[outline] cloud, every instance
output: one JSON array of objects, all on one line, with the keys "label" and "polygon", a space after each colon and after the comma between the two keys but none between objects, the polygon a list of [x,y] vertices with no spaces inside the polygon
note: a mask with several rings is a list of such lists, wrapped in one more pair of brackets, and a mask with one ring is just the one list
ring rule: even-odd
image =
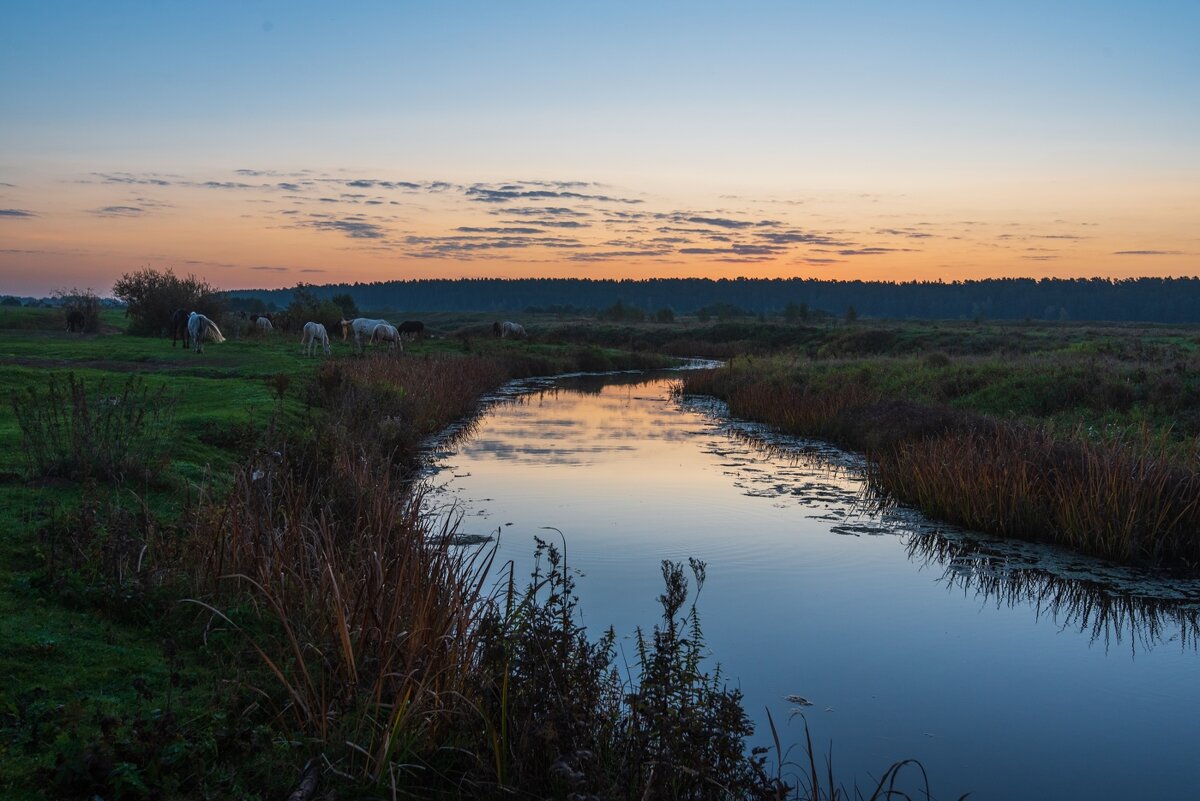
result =
[{"label": "cloud", "polygon": [[773,231],[757,232],[755,236],[774,245],[797,244],[804,244],[834,247],[844,247],[850,244],[830,237],[826,235],[810,233],[796,230],[777,232]]},{"label": "cloud", "polygon": [[724,218],[704,217],[698,216],[684,217],[682,221],[690,222],[701,225],[715,226],[727,228],[738,229],[746,228],[754,226],[754,223],[746,221],[740,221]]},{"label": "cloud", "polygon": [[[565,207],[542,207],[528,206],[489,211],[490,214],[496,214],[551,217],[557,216],[574,217],[585,217],[592,216],[587,212]],[[624,214],[620,212],[608,212],[612,214]]]},{"label": "cloud", "polygon": [[876,247],[866,247],[854,249],[843,249],[836,252],[840,255],[847,256],[870,255],[878,255],[896,252],[916,252],[912,249],[904,248]]},{"label": "cloud", "polygon": [[368,188],[401,189],[418,190],[424,188],[425,185],[418,183],[406,181],[392,181],[372,179],[355,179],[345,183],[346,187],[357,188]]},{"label": "cloud", "polygon": [[410,255],[425,257],[447,256],[457,258],[468,258],[472,254],[479,251],[520,249],[539,247],[565,249],[583,248],[584,244],[575,239],[555,237],[534,237],[522,235],[504,235],[493,237],[471,235],[436,237],[410,235],[404,239],[405,243],[420,250],[410,251]]},{"label": "cloud", "polygon": [[472,201],[491,203],[503,203],[525,199],[572,199],[629,204],[641,204],[643,200],[616,197],[604,195],[587,194],[571,191],[531,190],[515,184],[506,184],[497,188],[476,184],[466,189],[465,193]]},{"label": "cloud", "polygon": [[20,209],[0,209],[0,218],[31,218],[39,216],[39,215],[31,211]]},{"label": "cloud", "polygon": [[688,255],[716,255],[733,254],[742,256],[755,255],[774,255],[786,250],[781,247],[769,245],[734,244],[727,248],[682,248],[677,252]]},{"label": "cloud", "polygon": [[258,271],[287,272],[291,268],[275,266],[250,266],[250,270]]},{"label": "cloud", "polygon": [[885,235],[906,237],[911,238],[931,238],[936,235],[930,233],[917,231],[910,229],[896,229],[891,228],[887,229],[877,229],[877,233]]},{"label": "cloud", "polygon": [[568,258],[574,261],[601,261],[611,259],[658,257],[669,255],[669,252],[658,249],[630,249],[628,250],[598,251],[572,253]]},{"label": "cloud", "polygon": [[473,227],[463,226],[453,230],[465,233],[491,233],[516,235],[545,233],[542,229],[525,227],[504,228],[500,227]]},{"label": "cloud", "polygon": [[132,184],[162,186],[170,186],[171,182],[154,174],[137,175],[130,173],[120,172],[116,173],[90,173],[103,183],[114,184]]},{"label": "cloud", "polygon": [[591,223],[583,222],[575,220],[541,220],[529,220],[501,221],[508,223],[517,225],[524,223],[545,227],[570,228],[575,229],[591,227]]},{"label": "cloud", "polygon": [[379,225],[368,222],[361,218],[352,216],[340,219],[314,219],[300,224],[301,225],[323,231],[334,231],[342,233],[352,239],[382,239],[386,237],[386,231]]},{"label": "cloud", "polygon": [[1130,250],[1128,251],[1118,251],[1113,253],[1113,255],[1130,256],[1168,256],[1187,255],[1180,251],[1146,250]]},{"label": "cloud", "polygon": [[235,190],[239,190],[260,188],[262,186],[243,183],[242,182],[220,181],[209,180],[195,185],[203,188]]},{"label": "cloud", "polygon": [[297,272],[304,273],[324,273],[328,271],[324,269],[314,268],[304,268],[306,269],[301,269]]},{"label": "cloud", "polygon": [[113,205],[91,210],[90,213],[102,217],[138,217],[143,215],[147,212],[144,208],[136,206]]}]

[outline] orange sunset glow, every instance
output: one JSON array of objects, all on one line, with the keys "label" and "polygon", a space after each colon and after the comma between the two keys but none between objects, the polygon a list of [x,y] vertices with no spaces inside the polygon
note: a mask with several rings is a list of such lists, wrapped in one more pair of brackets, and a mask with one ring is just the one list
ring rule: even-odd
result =
[{"label": "orange sunset glow", "polygon": [[[107,290],[121,273],[147,266],[198,274],[222,289],[454,277],[798,277],[908,281],[1000,277],[1180,276],[1198,273],[1200,188],[1197,58],[1180,25],[1117,7],[1086,21],[1041,7],[994,14],[933,6],[898,11],[881,4],[859,19],[819,6],[766,4],[742,15],[732,8],[663,5],[625,25],[634,7],[584,11],[533,5],[510,17],[484,4],[450,12],[374,5],[363,20],[305,14],[288,6],[215,5],[204,10],[149,8],[138,14],[79,7],[70,16],[32,7],[14,15],[0,61],[14,80],[3,90],[7,121],[0,133],[0,271],[6,292],[39,294],[68,285]],[[389,47],[389,33],[424,32],[401,50]]]}]

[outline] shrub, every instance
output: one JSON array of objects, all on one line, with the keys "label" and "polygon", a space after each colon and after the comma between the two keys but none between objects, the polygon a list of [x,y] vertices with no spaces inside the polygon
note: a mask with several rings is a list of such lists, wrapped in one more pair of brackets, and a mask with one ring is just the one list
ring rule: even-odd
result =
[{"label": "shrub", "polygon": [[75,287],[69,290],[62,289],[55,292],[53,296],[61,302],[66,322],[70,324],[71,317],[77,313],[82,316],[83,325],[82,331],[86,333],[98,333],[100,326],[100,300],[91,289],[81,291]]},{"label": "shrub", "polygon": [[169,268],[164,273],[147,267],[137,272],[124,274],[114,285],[113,291],[115,296],[126,302],[127,306],[126,314],[132,321],[129,329],[131,333],[150,336],[160,335],[168,326],[173,312],[180,308],[190,311],[197,311],[213,319],[217,319],[223,308],[223,298],[206,282],[189,275],[185,278],[178,278]]},{"label": "shrub", "polygon": [[107,383],[101,382],[90,393],[83,381],[69,372],[65,377],[52,373],[48,380],[45,394],[31,388],[12,396],[11,402],[22,436],[22,453],[31,474],[44,477],[57,476],[118,482],[127,477],[150,480],[159,476],[166,460],[167,438],[177,399],[162,386],[152,393],[139,376],[131,375],[118,394],[109,394]]}]

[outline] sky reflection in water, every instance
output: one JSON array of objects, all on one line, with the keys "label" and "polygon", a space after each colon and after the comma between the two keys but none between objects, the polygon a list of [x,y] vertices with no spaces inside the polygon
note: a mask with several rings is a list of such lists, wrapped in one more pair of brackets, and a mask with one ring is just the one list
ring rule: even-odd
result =
[{"label": "sky reflection in water", "polygon": [[[820,748],[832,742],[838,775],[865,785],[895,759],[916,758],[925,763],[937,798],[973,791],[972,798],[1136,797],[1150,786],[1166,797],[1188,795],[1193,787],[1191,745],[1199,734],[1197,584],[1146,579],[1134,573],[1030,544],[993,541],[930,523],[904,509],[873,509],[852,456],[822,446],[769,439],[753,425],[724,425],[706,404],[681,403],[669,397],[669,378],[579,377],[492,407],[464,439],[437,452],[433,502],[462,514],[464,534],[500,536],[498,564],[512,559],[518,576],[529,574],[534,539],[564,533],[569,563],[585,573],[579,582],[583,620],[596,631],[613,624],[628,650],[630,634],[657,622],[661,559],[703,558],[709,566],[699,614],[715,658],[745,694],[746,707],[766,737],[765,707],[780,724],[790,716],[789,693],[813,700],[804,710]],[[798,719],[782,730],[786,742],[803,738]]]}]

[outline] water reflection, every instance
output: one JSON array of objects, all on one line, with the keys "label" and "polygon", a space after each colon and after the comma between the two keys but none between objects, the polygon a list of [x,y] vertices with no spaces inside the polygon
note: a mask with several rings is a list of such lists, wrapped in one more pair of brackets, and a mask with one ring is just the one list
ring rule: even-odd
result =
[{"label": "water reflection", "polygon": [[1048,617],[1063,630],[1074,630],[1104,644],[1106,650],[1113,645],[1127,642],[1133,652],[1139,647],[1148,650],[1166,642],[1178,642],[1181,647],[1195,650],[1200,636],[1200,606],[1196,599],[1162,598],[1122,591],[1097,578],[1063,577],[1043,568],[1014,562],[1013,556],[978,541],[952,539],[937,531],[920,531],[910,535],[906,550],[912,559],[943,570],[940,580],[946,587],[999,606],[1030,607],[1038,620]]},{"label": "water reflection", "polygon": [[[710,567],[702,608],[705,634],[716,658],[745,692],[746,709],[766,733],[765,708],[785,722],[790,694],[814,700],[808,718],[815,742],[837,742],[841,769],[861,777],[900,757],[920,758],[941,787],[976,791],[972,798],[1140,797],[1139,776],[1154,775],[1159,794],[1187,796],[1194,782],[1191,749],[1200,732],[1193,710],[1200,699],[1195,673],[1200,631],[1200,584],[1164,579],[1030,543],[994,539],[930,522],[911,510],[887,506],[867,493],[861,458],[819,444],[787,438],[729,418],[722,405],[673,398],[666,379],[610,375],[513,386],[498,394],[470,437],[434,445],[428,503],[461,517],[464,536],[497,536],[498,558],[519,576],[529,574],[533,538],[552,526],[566,534],[573,566],[587,573],[579,583],[583,624],[627,634],[657,618],[661,559],[704,558]],[[1119,775],[1097,776],[1096,762],[1125,766]]]},{"label": "water reflection", "polygon": [[[867,484],[863,459],[822,443],[781,435],[757,424],[729,419],[723,404],[706,399],[691,404],[722,423],[731,441],[748,446],[776,468],[757,473],[742,460],[728,465],[739,468],[734,482],[750,496],[776,498],[792,494],[801,496],[801,503],[825,508],[812,518],[831,522],[830,533],[846,535],[904,534],[908,557],[922,566],[943,569],[938,581],[947,589],[998,606],[1031,609],[1035,620],[1049,619],[1063,631],[1073,630],[1108,648],[1127,643],[1131,651],[1148,650],[1165,643],[1178,643],[1181,648],[1196,650],[1200,644],[1200,581],[1157,576],[1135,568],[1117,565],[1039,544],[995,538],[936,524],[880,495]],[[804,479],[815,472],[823,477],[819,483]]]}]

